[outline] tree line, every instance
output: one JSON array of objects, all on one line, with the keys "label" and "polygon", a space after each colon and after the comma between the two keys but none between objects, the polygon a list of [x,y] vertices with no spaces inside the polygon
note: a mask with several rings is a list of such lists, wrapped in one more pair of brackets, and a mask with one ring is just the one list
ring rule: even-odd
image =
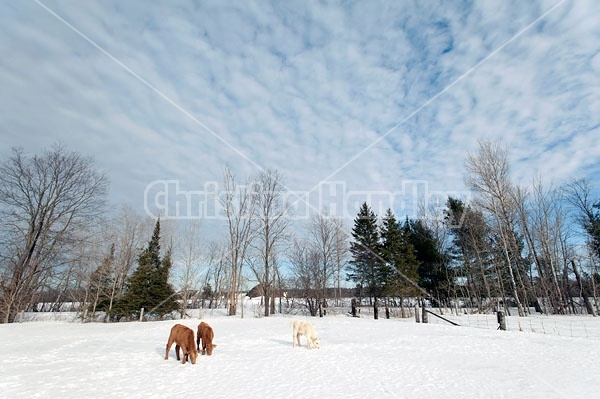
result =
[{"label": "tree line", "polygon": [[498,143],[481,142],[477,152],[467,154],[465,180],[474,195],[471,200],[447,197],[442,216],[421,208],[420,217],[398,219],[391,208],[379,218],[366,202],[361,206],[349,232],[342,219],[323,209],[305,223],[302,234],[293,231],[289,216],[289,206],[282,199],[285,188],[283,176],[277,170],[266,170],[240,183],[228,167],[223,172],[223,189],[220,198],[226,234],[214,243],[204,243],[198,222],[176,227],[166,221],[141,218],[134,209],[124,207],[114,215],[106,215],[107,176],[94,169],[93,160],[59,146],[30,157],[17,148],[0,167],[0,322],[14,322],[19,311],[59,310],[64,303],[77,304],[84,320],[102,312],[106,320],[137,319],[143,307],[146,317],[160,318],[178,312],[184,317],[192,307],[224,307],[231,316],[244,309],[239,305],[249,280],[256,282],[262,297],[262,313],[267,316],[281,310],[289,291],[311,315],[323,315],[328,307],[341,305],[342,292],[349,281],[354,285],[354,297],[368,305],[382,301],[391,306],[402,306],[426,298],[433,306],[465,305],[483,311],[501,301],[524,317],[531,309],[552,314],[576,313],[582,308],[595,315],[597,307],[598,262],[600,258],[600,201],[592,197],[592,188],[587,180],[574,180],[561,187],[544,187],[540,178],[527,188],[512,183],[507,150]]},{"label": "tree line", "polygon": [[532,310],[547,314],[574,314],[583,311],[595,316],[598,308],[598,263],[600,259],[600,201],[591,199],[592,191],[588,180],[573,180],[561,187],[544,187],[540,178],[529,187],[516,185],[511,180],[507,149],[498,143],[482,141],[477,152],[467,154],[465,180],[474,196],[469,202],[453,197],[447,198],[442,215],[433,215],[422,209],[423,217],[399,223],[390,209],[380,221],[365,202],[355,220],[350,247],[352,258],[349,263],[348,276],[368,296],[370,303],[377,298],[386,301],[410,297],[413,301],[427,299],[434,306],[464,305],[482,311],[502,303],[510,315],[510,308],[516,308],[519,316],[525,316]]},{"label": "tree line", "polygon": [[600,255],[600,201],[591,199],[591,187],[587,180],[573,180],[561,187],[545,186],[540,177],[528,187],[516,185],[511,180],[507,148],[492,142],[481,142],[478,152],[466,155],[466,181],[474,194],[474,200],[469,204],[449,197],[446,209],[451,243],[449,255],[453,265],[453,276],[460,278],[463,284],[454,288],[455,294],[467,298],[476,306],[483,307],[489,298],[502,298],[505,303],[512,301],[522,317],[532,308],[539,312],[557,314],[576,313],[578,307],[584,307],[589,314],[595,314],[597,307],[598,262]]}]

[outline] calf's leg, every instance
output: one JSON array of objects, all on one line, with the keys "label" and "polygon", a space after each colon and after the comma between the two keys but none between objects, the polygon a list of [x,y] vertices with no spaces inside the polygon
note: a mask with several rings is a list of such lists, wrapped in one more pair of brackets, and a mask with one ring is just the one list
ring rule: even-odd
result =
[{"label": "calf's leg", "polygon": [[180,345],[178,344],[176,344],[175,348],[176,354],[176,356],[177,360],[181,360],[180,357],[179,353],[180,349]]},{"label": "calf's leg", "polygon": [[170,337],[166,346],[165,360],[168,360],[169,352],[171,347],[173,343],[173,341]]}]

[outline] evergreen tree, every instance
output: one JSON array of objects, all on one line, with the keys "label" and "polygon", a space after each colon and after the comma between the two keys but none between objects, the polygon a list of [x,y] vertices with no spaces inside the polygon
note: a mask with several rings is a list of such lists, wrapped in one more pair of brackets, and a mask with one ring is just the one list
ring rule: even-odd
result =
[{"label": "evergreen tree", "polygon": [[126,292],[123,297],[119,300],[114,308],[115,316],[138,317],[141,308],[145,309],[146,315],[162,317],[178,308],[173,287],[168,282],[169,273],[172,266],[170,249],[161,261],[160,254],[160,219],[156,223],[152,238],[149,242],[147,248],[143,250],[138,259],[138,267],[128,280]]},{"label": "evergreen tree", "polygon": [[404,231],[395,217],[391,209],[389,209],[384,217],[380,231],[381,243],[380,253],[382,258],[387,262],[386,266],[382,268],[385,286],[385,293],[389,295],[402,297],[415,295],[418,291],[417,284],[419,280],[419,276],[417,272],[418,266],[414,248],[408,237],[409,233]]},{"label": "evergreen tree", "polygon": [[492,272],[493,264],[493,249],[491,245],[491,239],[490,230],[481,211],[472,208],[459,199],[449,197],[446,204],[447,208],[445,218],[446,224],[452,236],[451,244],[448,252],[449,258],[454,264],[455,276],[463,280],[459,287],[465,288],[467,292],[461,292],[462,297],[476,297],[480,305],[485,297],[492,297],[491,285],[488,280],[494,277]]},{"label": "evergreen tree", "polygon": [[156,305],[155,312],[157,315],[162,316],[170,313],[175,310],[177,310],[179,306],[176,300],[177,299],[177,295],[173,287],[168,281],[171,269],[172,269],[172,251],[169,247],[169,249],[161,261],[161,266],[158,271],[158,278],[159,284],[158,284],[155,292],[155,296],[160,302]]},{"label": "evergreen tree", "polygon": [[584,220],[584,227],[588,235],[590,245],[595,256],[597,256],[600,260],[600,201],[594,204],[593,203],[591,210],[587,216],[587,220]]},{"label": "evergreen tree", "polygon": [[365,201],[361,208],[356,218],[352,233],[353,240],[350,245],[350,250],[352,258],[347,269],[347,276],[349,280],[355,282],[359,286],[367,288],[370,300],[380,295],[385,281],[386,273],[379,256],[379,236],[377,224],[377,217]]},{"label": "evergreen tree", "polygon": [[416,258],[419,263],[418,271],[419,279],[419,286],[426,290],[432,297],[434,302],[438,299],[447,298],[449,286],[447,266],[447,256],[439,250],[441,246],[433,233],[425,224],[422,220],[412,221],[407,218],[403,226],[403,231],[408,234],[409,242],[414,246]]}]

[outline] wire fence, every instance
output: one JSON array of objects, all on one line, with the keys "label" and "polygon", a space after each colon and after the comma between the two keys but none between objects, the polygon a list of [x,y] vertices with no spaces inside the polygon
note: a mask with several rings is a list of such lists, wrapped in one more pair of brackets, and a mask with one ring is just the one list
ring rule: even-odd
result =
[{"label": "wire fence", "polygon": [[[554,315],[548,316],[536,314],[529,315],[525,317],[519,317],[513,312],[513,316],[505,316],[506,328],[507,331],[517,331],[521,332],[583,338],[600,340],[600,317],[596,317],[585,315]],[[465,327],[497,330],[499,325],[496,314],[458,314],[449,312],[443,312],[443,317]],[[434,317],[430,317],[428,321],[432,324],[449,324],[444,321]],[[435,314],[441,314],[437,310]]]},{"label": "wire fence", "polygon": [[[587,315],[543,315],[532,313],[526,317],[519,317],[515,308],[510,315],[505,317],[506,330],[508,331],[600,340],[600,318]],[[496,313],[492,312],[483,314],[473,313],[471,309],[427,308],[430,312],[442,316],[445,320],[429,315],[427,323],[437,325],[451,325],[449,321],[457,324],[461,327],[494,330],[498,329],[499,325]],[[71,322],[81,322],[81,313],[65,311],[66,312],[19,312],[16,322],[48,321]],[[402,319],[408,322],[415,322],[415,310],[421,315],[421,308],[405,307],[403,308],[388,308],[389,318]],[[245,301],[245,317],[262,317],[264,309],[260,302],[254,301]],[[350,316],[350,307],[344,306],[324,308],[324,316],[343,315]],[[278,312],[294,315],[308,315],[307,309],[300,306],[284,306]],[[205,314],[217,313],[222,309],[191,309],[187,316],[201,318]],[[358,306],[358,316],[364,318],[374,318],[374,310],[372,306]],[[379,307],[378,318],[386,318],[386,307]],[[96,315],[95,321],[103,321],[103,315]]]},{"label": "wire fence", "polygon": [[[506,330],[528,333],[552,335],[600,340],[600,317],[595,317],[588,315],[543,315],[532,313],[525,317],[517,317],[517,310],[513,309],[510,316],[505,316]],[[495,330],[500,329],[496,313],[490,312],[485,314],[471,313],[470,309],[462,309],[458,312],[454,309],[447,308],[443,309],[435,308],[428,308],[429,311],[441,316],[449,321],[428,315],[428,324],[451,325],[448,321],[458,324],[461,327]],[[389,308],[390,318],[400,318],[415,322],[415,308],[406,307],[402,308]],[[359,310],[359,317],[370,318],[374,317],[373,307],[361,306]],[[330,314],[350,314],[350,308],[341,307],[327,309]],[[378,318],[385,318],[385,308],[379,307]],[[422,310],[417,307],[418,312]]]}]

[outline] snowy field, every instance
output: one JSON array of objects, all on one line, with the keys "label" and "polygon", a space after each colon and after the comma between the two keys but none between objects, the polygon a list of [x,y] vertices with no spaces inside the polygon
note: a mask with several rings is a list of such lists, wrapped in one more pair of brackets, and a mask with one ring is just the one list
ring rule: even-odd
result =
[{"label": "snowy field", "polygon": [[[177,363],[173,347],[168,361],[163,359],[170,328],[178,321],[116,323],[112,324],[40,321],[0,325],[0,398],[83,398],[98,397],[143,398],[304,398],[362,398],[596,398],[600,390],[600,349],[598,331],[600,320],[584,317],[586,337],[515,331],[498,331],[483,326],[457,327],[435,323],[418,325],[411,319],[386,319],[354,318],[341,315],[322,318],[300,318],[312,321],[321,340],[321,349],[292,348],[290,317],[255,318],[251,313],[242,318],[225,316],[219,309],[202,316],[214,328],[217,347],[211,357],[200,356],[196,365]],[[546,318],[546,325],[564,325],[564,332],[574,325],[573,318]],[[199,319],[187,319],[180,322],[196,330]],[[456,321],[477,320],[467,316],[458,316]],[[487,321],[488,327],[496,327],[492,319]]]}]

